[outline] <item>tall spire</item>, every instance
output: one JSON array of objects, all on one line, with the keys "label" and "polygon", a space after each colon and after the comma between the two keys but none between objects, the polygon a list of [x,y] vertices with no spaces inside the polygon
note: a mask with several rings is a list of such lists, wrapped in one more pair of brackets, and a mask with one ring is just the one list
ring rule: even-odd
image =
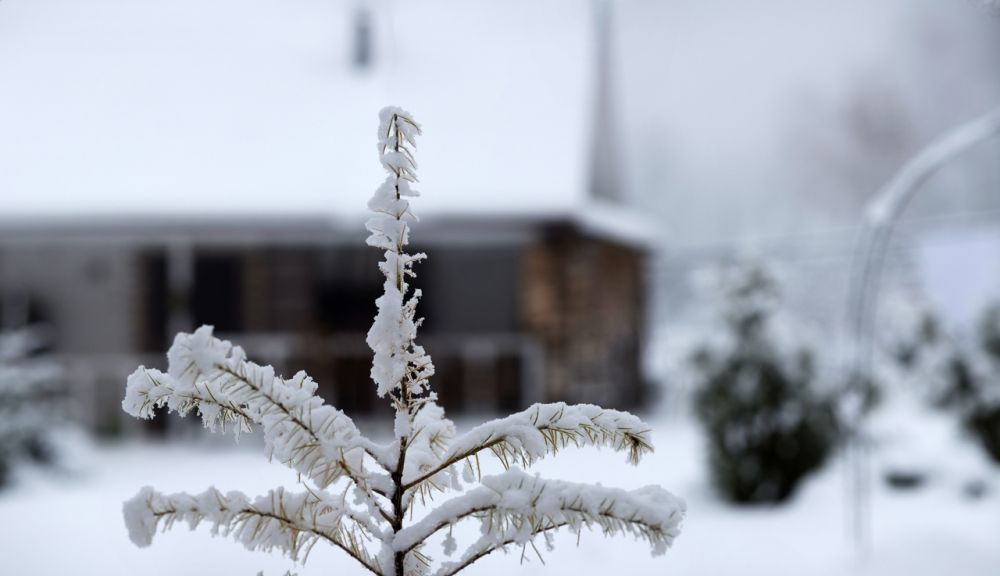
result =
[{"label": "tall spire", "polygon": [[591,198],[620,202],[625,198],[620,170],[620,142],[616,112],[615,89],[613,0],[592,0],[594,33],[594,72],[590,168],[589,181],[589,194]]}]

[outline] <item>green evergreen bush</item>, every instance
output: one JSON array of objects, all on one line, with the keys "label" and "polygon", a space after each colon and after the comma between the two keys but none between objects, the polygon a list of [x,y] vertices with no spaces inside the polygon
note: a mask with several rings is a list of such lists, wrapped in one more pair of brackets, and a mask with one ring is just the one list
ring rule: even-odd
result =
[{"label": "green evergreen bush", "polygon": [[978,440],[994,462],[1000,464],[1000,302],[988,307],[983,314],[979,325],[978,346],[983,358],[979,364],[974,386],[975,390],[974,398],[966,412],[965,425]]},{"label": "green evergreen bush", "polygon": [[64,391],[59,387],[57,367],[43,356],[36,353],[37,337],[33,331],[25,329],[20,331],[0,332],[0,487],[8,482],[11,471],[16,463],[26,461],[44,464],[51,463],[54,457],[54,450],[51,444],[50,434],[61,419]]},{"label": "green evergreen bush", "polygon": [[720,286],[723,298],[721,339],[698,346],[691,357],[696,387],[694,402],[695,411],[708,437],[710,470],[714,484],[726,498],[738,503],[779,502],[789,497],[806,475],[820,467],[828,458],[837,442],[838,429],[833,398],[819,392],[815,352],[777,325],[775,317],[780,303],[778,286],[774,278],[761,263],[740,264],[722,278]]}]

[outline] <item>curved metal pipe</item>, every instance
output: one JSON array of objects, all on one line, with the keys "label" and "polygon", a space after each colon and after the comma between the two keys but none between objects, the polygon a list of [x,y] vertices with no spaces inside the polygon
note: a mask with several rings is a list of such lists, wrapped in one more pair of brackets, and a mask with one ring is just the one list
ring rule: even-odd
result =
[{"label": "curved metal pipe", "polygon": [[859,552],[866,549],[870,486],[867,452],[862,433],[864,400],[873,390],[872,366],[874,355],[874,326],[879,285],[887,248],[895,226],[907,207],[925,182],[941,168],[976,145],[1000,134],[1000,106],[979,117],[955,128],[931,143],[902,167],[867,205],[863,224],[853,254],[848,290],[847,313],[850,332],[846,358],[847,372],[846,397],[854,396],[847,413],[851,436],[850,452],[851,472],[849,487],[852,502],[851,527]]}]

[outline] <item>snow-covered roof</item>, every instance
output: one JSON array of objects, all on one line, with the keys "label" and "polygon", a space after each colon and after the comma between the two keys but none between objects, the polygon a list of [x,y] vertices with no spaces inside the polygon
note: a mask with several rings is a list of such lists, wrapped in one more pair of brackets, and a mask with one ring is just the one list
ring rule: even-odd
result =
[{"label": "snow-covered roof", "polygon": [[[586,201],[593,73],[591,4],[574,0],[505,0],[496,2],[287,0],[3,0],[0,11],[0,223],[68,219],[79,222],[149,217],[361,216],[370,193],[384,179],[375,151],[377,112],[386,103],[407,108],[426,127],[417,152],[424,196],[415,206],[424,215],[571,213]],[[367,71],[351,66],[353,19],[359,5],[373,7],[374,61]]]}]

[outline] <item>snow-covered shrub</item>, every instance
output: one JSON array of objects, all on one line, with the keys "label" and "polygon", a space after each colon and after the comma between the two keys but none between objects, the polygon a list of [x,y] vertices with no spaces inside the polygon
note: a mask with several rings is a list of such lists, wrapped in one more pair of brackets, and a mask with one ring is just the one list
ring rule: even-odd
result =
[{"label": "snow-covered shrub", "polygon": [[912,303],[908,305],[897,304],[895,308],[911,307],[910,321],[906,321],[907,314],[895,314],[896,321],[891,323],[894,346],[889,347],[891,362],[879,372],[895,388],[923,395],[932,406],[954,413],[995,461],[1000,462],[1000,306],[994,305],[984,310],[975,336],[967,339],[945,328],[944,324],[930,307]]},{"label": "snow-covered shrub", "polygon": [[55,364],[35,354],[40,341],[39,332],[31,329],[0,333],[0,485],[4,484],[14,463],[19,460],[28,460],[44,463],[50,462],[53,456],[50,435],[56,424],[61,421],[63,402],[63,391],[58,382],[59,372]]},{"label": "snow-covered shrub", "polygon": [[[178,334],[168,353],[168,373],[140,367],[128,380],[123,408],[135,417],[150,418],[160,405],[183,415],[196,410],[209,429],[247,433],[253,424],[262,428],[269,456],[298,471],[303,491],[295,492],[278,488],[256,498],[212,488],[198,495],[162,494],[145,487],[123,507],[131,539],[139,546],[149,546],[157,529],[181,522],[211,524],[214,532],[233,536],[250,549],[279,550],[303,562],[312,546],[320,542],[342,549],[371,573],[385,575],[455,574],[486,555],[509,546],[526,547],[564,527],[575,532],[596,526],[606,535],[631,534],[649,541],[654,554],[663,553],[678,534],[685,504],[660,487],[651,486],[631,491],[545,479],[521,470],[566,446],[601,446],[623,452],[633,465],[651,450],[649,427],[632,415],[589,405],[541,404],[459,434],[438,405],[430,384],[435,365],[415,339],[420,322],[415,313],[421,291],[409,289],[415,264],[426,256],[406,253],[411,222],[417,221],[410,204],[416,179],[413,151],[420,129],[407,113],[393,107],[381,111],[378,138],[379,158],[389,175],[368,203],[375,216],[367,222],[368,244],[385,252],[379,267],[385,277],[383,294],[376,300],[377,314],[366,341],[375,353],[371,374],[378,393],[395,407],[394,441],[382,445],[365,438],[348,416],[316,397],[317,384],[302,371],[287,379],[248,360],[240,347],[213,337],[212,327],[203,326],[191,334]],[[460,552],[451,528],[462,521],[479,522],[480,535]],[[507,471],[494,476],[481,476],[480,458],[485,455],[497,457]],[[437,534],[444,537],[444,553],[452,560],[435,562],[424,544]],[[437,493],[462,492],[421,515],[414,513]]]},{"label": "snow-covered shrub", "polygon": [[708,437],[710,466],[713,481],[724,496],[736,502],[777,502],[787,498],[806,474],[817,468],[826,460],[838,438],[833,401],[819,391],[815,355],[780,318],[778,285],[763,263],[754,261],[743,263],[719,275],[717,288],[722,301],[719,325],[711,336],[695,347],[690,357],[694,383],[694,407]]},{"label": "snow-covered shrub", "polygon": [[922,396],[931,404],[940,408],[961,408],[973,399],[976,382],[975,359],[970,355],[970,351],[956,335],[949,331],[934,310],[917,295],[901,291],[889,293],[883,317],[884,333],[877,356],[876,376],[884,386]]},{"label": "snow-covered shrub", "polygon": [[976,437],[993,460],[1000,465],[1000,303],[995,303],[986,309],[981,318],[978,331],[977,348],[973,356],[973,393],[966,409],[965,422],[967,427]]}]

